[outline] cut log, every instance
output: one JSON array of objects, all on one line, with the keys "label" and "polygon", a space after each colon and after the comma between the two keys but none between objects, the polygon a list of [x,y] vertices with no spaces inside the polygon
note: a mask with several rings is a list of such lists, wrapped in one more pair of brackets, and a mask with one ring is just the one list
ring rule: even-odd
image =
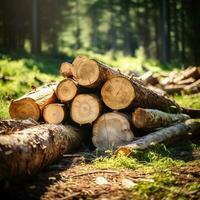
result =
[{"label": "cut log", "polygon": [[43,110],[43,117],[45,122],[51,124],[59,124],[63,122],[65,118],[66,114],[65,104],[64,106],[64,104],[54,103],[52,104],[50,104],[46,105],[44,109]]},{"label": "cut log", "polygon": [[102,114],[94,124],[93,129],[93,134],[92,139],[94,146],[98,148],[99,149],[112,149],[117,147],[121,145],[124,145],[133,140],[134,136],[132,131],[131,130],[129,121],[127,116],[121,113],[113,112],[110,113]]},{"label": "cut log", "polygon": [[94,59],[89,59],[85,57],[83,58],[78,58],[80,57],[76,58],[74,62],[73,62],[75,74],[76,79],[79,84],[85,87],[91,88],[95,88],[98,87],[107,80],[108,80],[113,77],[118,76],[122,76],[122,74],[118,71],[116,71],[102,63]]},{"label": "cut log", "polygon": [[168,76],[160,81],[160,84],[164,86],[168,84],[174,83],[173,82],[174,78],[177,76],[177,72],[175,71],[173,71],[169,73]]},{"label": "cut log", "polygon": [[36,121],[30,118],[29,119],[23,120],[16,120],[12,119],[6,120],[1,120],[0,123],[0,134],[10,134],[14,132],[15,131],[19,131],[24,129],[27,128],[34,126],[39,125]]},{"label": "cut log", "polygon": [[60,67],[60,74],[64,77],[68,78],[69,77],[73,77],[73,65],[72,64],[67,62],[63,62]]},{"label": "cut log", "polygon": [[56,95],[59,100],[63,103],[65,103],[71,101],[76,95],[78,91],[76,82],[73,80],[68,78],[63,80],[61,80],[56,89]]},{"label": "cut log", "polygon": [[119,147],[115,152],[116,156],[117,155],[122,153],[128,156],[135,152],[133,151],[140,150],[144,150],[150,147],[160,143],[166,142],[173,141],[174,138],[180,137],[184,137],[184,135],[191,134],[198,134],[200,129],[200,122],[195,121],[191,120],[187,120],[187,121],[165,128],[159,130],[148,135],[144,136],[139,139],[138,139],[127,145]]},{"label": "cut log", "polygon": [[101,108],[101,104],[99,98],[96,96],[92,94],[80,94],[76,96],[72,102],[70,113],[72,120],[77,123],[81,125],[86,124],[92,124],[92,122],[96,120],[100,113]]},{"label": "cut log", "polygon": [[135,98],[135,91],[133,86],[129,80],[121,77],[117,77],[109,80],[104,84],[101,90],[101,95],[104,102],[108,107],[114,110],[117,110],[124,109],[130,106],[133,101]]},{"label": "cut log", "polygon": [[132,122],[136,128],[152,129],[169,126],[170,125],[174,123],[176,123],[184,121],[190,118],[188,115],[184,114],[171,114],[167,113],[154,109],[149,109],[137,108],[132,114]]},{"label": "cut log", "polygon": [[187,86],[185,85],[179,85],[169,84],[171,85],[167,85],[162,89],[165,91],[169,94],[179,93]]},{"label": "cut log", "polygon": [[183,85],[190,84],[196,81],[195,80],[195,79],[191,77],[186,79],[185,79],[178,82],[175,84]]},{"label": "cut log", "polygon": [[188,68],[180,73],[180,75],[176,76],[173,81],[175,83],[179,82],[180,81],[191,77],[196,79],[200,77],[200,67],[188,67]]},{"label": "cut log", "polygon": [[78,65],[82,63],[80,62],[83,62],[89,59],[88,57],[84,56],[77,56],[72,63],[73,66],[78,66]]},{"label": "cut log", "polygon": [[149,71],[147,71],[147,72],[140,76],[139,79],[143,81],[146,85],[149,84],[154,85],[158,84],[158,79],[157,78],[153,76],[153,72]]},{"label": "cut log", "polygon": [[32,118],[33,119],[37,121],[38,121],[41,115],[41,112],[46,105],[52,103],[56,101],[55,88],[56,90],[57,83],[54,83],[40,87],[37,89],[32,91],[18,99],[11,102],[9,109],[9,111],[11,118],[22,119]]},{"label": "cut log", "polygon": [[185,88],[184,86],[184,93],[188,94],[192,94],[200,92],[200,79],[191,84],[186,86]]},{"label": "cut log", "polygon": [[151,85],[147,85],[147,88],[153,91],[158,94],[163,96],[167,95],[167,92],[160,88],[156,86]]},{"label": "cut log", "polygon": [[108,107],[114,110],[118,110],[128,108],[128,106],[132,110],[135,108],[139,107],[157,109],[168,112],[179,112],[181,109],[178,104],[170,99],[152,91],[140,84],[132,78],[133,79],[129,79],[122,77],[116,77],[106,81],[101,90],[101,95],[104,102]]},{"label": "cut log", "polygon": [[14,132],[11,134],[0,135],[0,181],[3,180],[13,178],[17,178],[29,175],[35,174],[38,170],[42,169],[49,164],[56,160],[64,154],[70,151],[74,148],[79,146],[80,142],[80,137],[78,129],[76,129],[70,126],[58,125],[46,124],[34,126],[20,131]]}]

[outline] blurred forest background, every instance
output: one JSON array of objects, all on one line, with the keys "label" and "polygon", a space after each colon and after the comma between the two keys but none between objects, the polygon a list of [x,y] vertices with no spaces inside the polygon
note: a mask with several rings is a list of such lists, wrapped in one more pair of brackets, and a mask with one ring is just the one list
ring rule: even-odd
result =
[{"label": "blurred forest background", "polygon": [[195,65],[200,64],[200,0],[72,0],[10,0],[0,0],[0,50],[5,52],[14,51],[22,51],[37,54],[43,54],[47,53],[54,56],[58,55],[62,53],[66,55],[70,52],[80,50],[91,51],[95,53],[102,54],[111,53],[114,59],[117,55],[136,56],[138,49],[142,50],[146,59],[154,59],[164,63],[176,62],[186,65],[190,64]]}]

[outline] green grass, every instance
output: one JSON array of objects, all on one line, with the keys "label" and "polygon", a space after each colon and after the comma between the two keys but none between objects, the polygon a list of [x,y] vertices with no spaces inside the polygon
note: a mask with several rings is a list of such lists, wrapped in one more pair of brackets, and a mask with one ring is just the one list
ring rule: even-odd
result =
[{"label": "green grass", "polygon": [[[200,188],[200,183],[196,181],[187,181],[184,185],[182,182],[184,179],[179,180],[174,174],[173,171],[174,168],[179,169],[182,167],[187,167],[188,163],[181,159],[177,159],[173,156],[183,151],[191,152],[195,149],[199,149],[200,147],[191,143],[179,143],[174,147],[167,148],[163,145],[159,145],[155,147],[144,152],[136,152],[135,157],[127,157],[123,155],[117,156],[118,157],[113,156],[103,157],[99,158],[94,161],[94,167],[98,169],[113,169],[117,170],[126,169],[133,170],[128,173],[138,176],[141,174],[145,175],[144,180],[138,181],[136,185],[128,189],[133,195],[134,199],[195,199]],[[198,160],[196,166],[199,166]],[[190,174],[186,177],[191,176]]]},{"label": "green grass", "polygon": [[188,95],[176,95],[174,98],[178,104],[179,104],[184,107],[196,108],[200,109],[200,93],[196,93],[198,94]]},{"label": "green grass", "polygon": [[0,80],[0,119],[7,118],[9,117],[8,111],[8,107],[10,100],[15,99],[21,96],[25,93],[29,91],[33,86],[37,87],[41,85],[58,79],[57,75],[59,70],[59,64],[58,60],[54,59],[47,58],[43,58],[31,56],[22,58],[15,57],[11,57],[3,55],[0,60],[0,76],[10,77],[13,80],[6,81]]}]

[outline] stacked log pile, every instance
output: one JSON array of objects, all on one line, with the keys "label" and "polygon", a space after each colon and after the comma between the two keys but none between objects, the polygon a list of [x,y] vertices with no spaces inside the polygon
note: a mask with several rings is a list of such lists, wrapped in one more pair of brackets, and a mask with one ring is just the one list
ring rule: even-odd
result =
[{"label": "stacked log pile", "polygon": [[[12,176],[34,172],[52,162],[59,157],[62,153],[70,150],[80,144],[81,140],[80,132],[83,125],[91,126],[92,130],[91,137],[94,146],[100,149],[117,149],[116,153],[122,152],[129,154],[136,149],[144,149],[151,145],[191,132],[196,133],[200,126],[198,122],[187,122],[191,118],[196,118],[200,117],[200,111],[188,109],[180,107],[177,103],[160,92],[150,89],[146,86],[149,82],[154,85],[159,83],[158,79],[153,77],[151,72],[148,72],[139,78],[135,77],[130,77],[94,59],[90,59],[84,56],[77,56],[72,64],[65,62],[61,64],[60,73],[63,77],[61,81],[40,87],[11,102],[9,109],[10,115],[13,120],[1,121],[0,138],[0,161],[4,163],[0,167],[0,181],[6,166],[10,169]],[[193,69],[192,77],[188,75],[178,79],[179,83],[184,80],[191,78],[196,79],[199,77]],[[20,123],[22,128],[17,129],[12,127]],[[14,162],[17,157],[18,161]]]},{"label": "stacked log pile", "polygon": [[182,71],[177,72],[173,71],[168,74],[169,75],[164,75],[164,77],[160,77],[155,75],[150,71],[147,72],[139,77],[140,80],[149,88],[155,91],[164,95],[168,94],[171,95],[178,93],[188,94],[192,94],[200,92],[200,67],[191,66]]}]

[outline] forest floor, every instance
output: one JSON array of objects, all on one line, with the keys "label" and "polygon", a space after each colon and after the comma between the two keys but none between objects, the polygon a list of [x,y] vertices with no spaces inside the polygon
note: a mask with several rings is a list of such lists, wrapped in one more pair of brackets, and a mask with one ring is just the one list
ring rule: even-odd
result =
[{"label": "forest floor", "polygon": [[[68,199],[155,199],[200,199],[200,140],[197,138],[192,140],[183,140],[171,146],[160,145],[148,150],[144,152],[136,152],[133,158],[129,158],[122,156],[116,157],[112,156],[112,152],[108,152],[104,153],[95,151],[91,152],[80,151],[76,154],[64,155],[62,159],[48,167],[33,177],[28,179],[11,183],[7,182],[0,189],[0,199],[57,199],[61,200]],[[0,73],[1,77],[9,76],[14,80],[0,80],[0,101],[1,105],[0,114],[0,119],[9,118],[8,109],[9,101],[13,98],[17,98],[29,90],[33,86],[38,86],[46,82],[51,81],[58,80],[57,77],[60,63],[64,60],[58,59],[31,57],[19,58],[2,55],[0,62]],[[200,108],[200,94],[188,96],[177,95],[174,97],[178,103],[184,106],[196,108]]]}]

